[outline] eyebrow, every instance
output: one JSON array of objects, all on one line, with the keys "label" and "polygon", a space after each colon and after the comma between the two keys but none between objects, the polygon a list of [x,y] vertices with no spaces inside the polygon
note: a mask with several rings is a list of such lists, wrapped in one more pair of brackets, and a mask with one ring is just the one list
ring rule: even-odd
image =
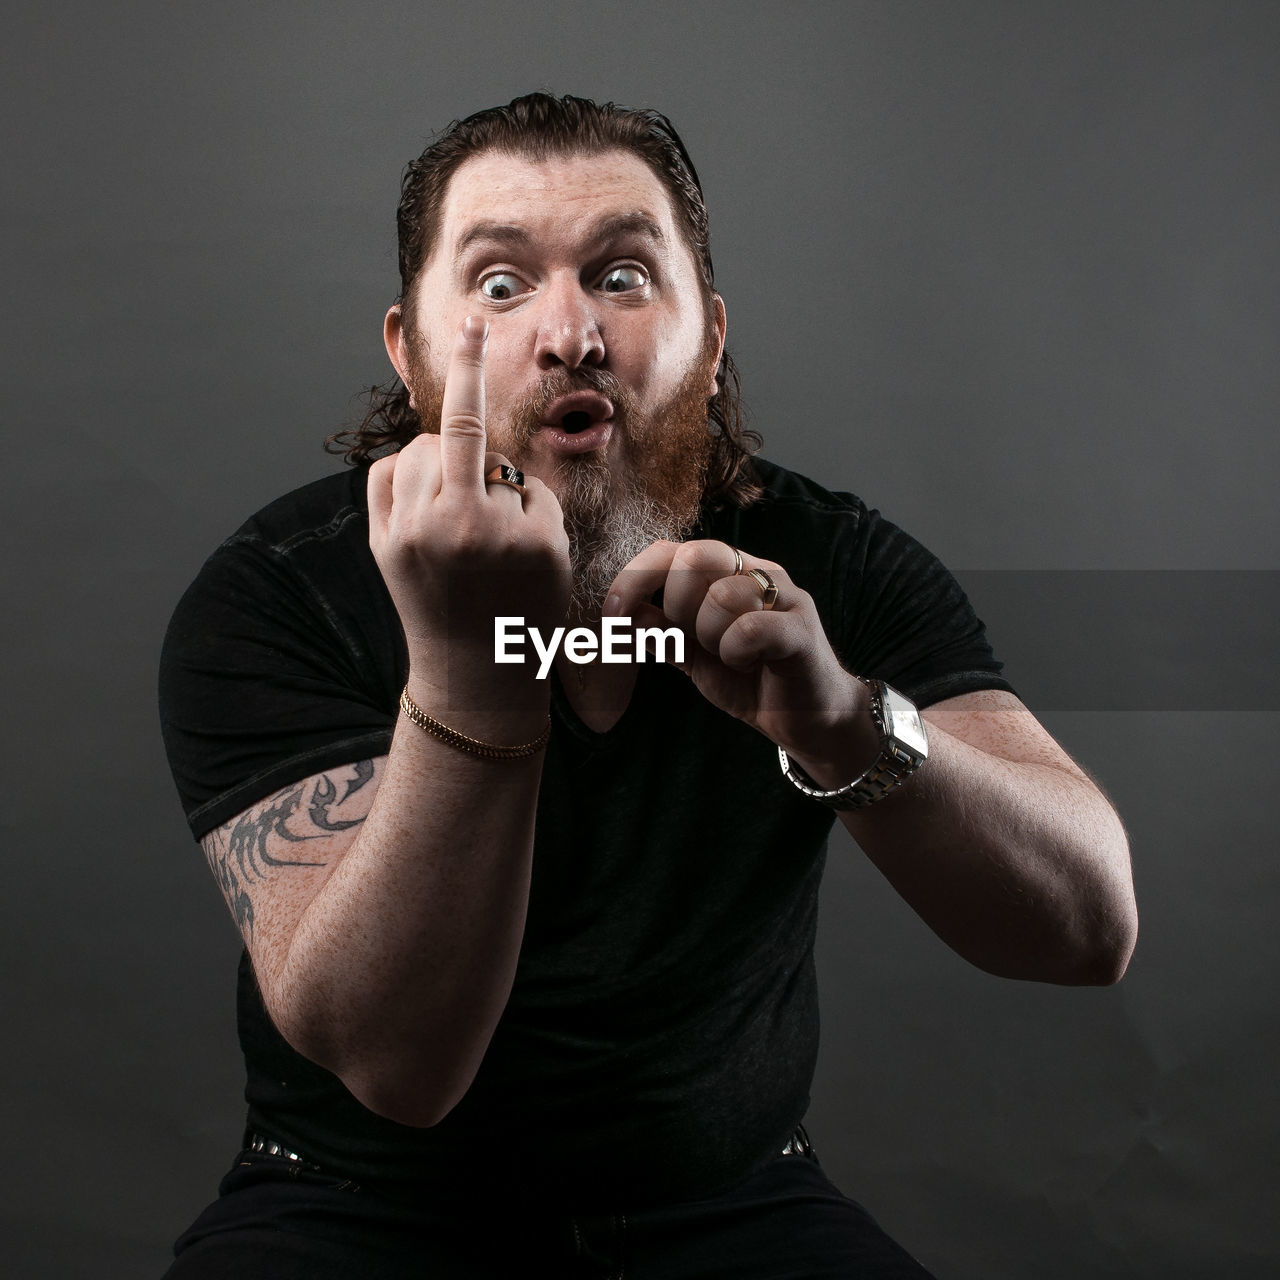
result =
[{"label": "eyebrow", "polygon": [[601,220],[594,230],[593,237],[597,242],[611,241],[627,235],[638,235],[660,243],[665,240],[661,227],[651,216],[640,211],[608,216]]},{"label": "eyebrow", "polygon": [[[606,216],[592,228],[588,238],[594,244],[608,243],[627,235],[638,235],[659,244],[665,241],[662,229],[651,216],[641,211]],[[474,243],[483,242],[520,248],[528,247],[535,239],[530,231],[518,225],[487,221],[481,221],[472,225],[459,239],[454,254],[454,264],[460,264],[465,253]]]}]

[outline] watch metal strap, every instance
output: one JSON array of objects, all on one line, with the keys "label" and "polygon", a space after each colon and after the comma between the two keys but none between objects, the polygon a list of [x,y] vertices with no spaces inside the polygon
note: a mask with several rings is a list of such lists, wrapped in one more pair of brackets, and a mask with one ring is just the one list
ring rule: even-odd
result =
[{"label": "watch metal strap", "polygon": [[836,810],[849,811],[864,807],[880,799],[905,781],[925,760],[925,755],[914,752],[887,734],[883,712],[885,682],[857,677],[871,689],[871,713],[882,740],[881,750],[875,761],[858,777],[843,787],[831,790],[822,789],[798,764],[791,762],[785,750],[778,746],[779,760],[784,776],[802,793]]}]

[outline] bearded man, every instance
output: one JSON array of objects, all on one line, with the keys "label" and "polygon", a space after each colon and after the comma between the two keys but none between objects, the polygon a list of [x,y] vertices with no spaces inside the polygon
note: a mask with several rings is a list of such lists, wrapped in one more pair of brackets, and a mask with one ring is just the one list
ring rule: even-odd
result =
[{"label": "bearded man", "polygon": [[[406,172],[399,215],[401,295],[385,317],[386,348],[403,384],[379,396],[348,443],[353,469],[310,485],[260,511],[214,554],[177,610],[166,642],[161,696],[167,745],[187,814],[244,937],[238,1016],[248,1071],[248,1133],[216,1200],[178,1242],[171,1276],[922,1276],[926,1271],[827,1181],[802,1126],[818,1041],[812,946],[825,841],[835,816],[931,928],[968,960],[998,974],[1066,983],[1111,983],[1125,969],[1137,928],[1125,838],[1110,805],[1013,695],[959,586],[924,549],[860,502],[749,456],[696,172],[665,116],[537,93],[454,124]],[[526,663],[496,661],[495,621],[512,617],[544,633],[616,618],[675,628],[685,644],[676,664],[587,662],[562,651],[548,680]]]}]

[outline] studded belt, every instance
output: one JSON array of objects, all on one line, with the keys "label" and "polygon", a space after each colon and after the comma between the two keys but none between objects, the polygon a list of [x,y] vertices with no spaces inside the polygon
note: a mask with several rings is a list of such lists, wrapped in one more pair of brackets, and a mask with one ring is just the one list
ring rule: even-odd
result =
[{"label": "studded belt", "polygon": [[781,1151],[781,1155],[785,1156],[794,1155],[799,1155],[809,1158],[815,1158],[813,1147],[804,1125],[798,1125],[795,1132]]},{"label": "studded belt", "polygon": [[320,1170],[321,1166],[272,1140],[252,1132],[247,1135],[246,1148],[254,1153],[283,1158],[295,1163],[300,1167],[312,1170]]},{"label": "studded belt", "polygon": [[[321,1166],[312,1161],[274,1141],[251,1131],[247,1136],[247,1149],[255,1153],[282,1158],[296,1163],[299,1167],[319,1171]],[[783,1156],[799,1155],[809,1158],[814,1158],[813,1146],[803,1125],[799,1125],[779,1154]]]}]

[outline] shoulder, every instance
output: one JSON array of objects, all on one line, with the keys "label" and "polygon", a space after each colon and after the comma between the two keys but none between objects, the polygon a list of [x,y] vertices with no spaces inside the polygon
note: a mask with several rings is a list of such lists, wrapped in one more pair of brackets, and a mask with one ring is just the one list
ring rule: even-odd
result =
[{"label": "shoulder", "polygon": [[308,483],[277,498],[249,517],[224,543],[225,547],[251,543],[286,556],[311,542],[326,543],[355,536],[362,544],[367,538],[367,468],[348,468]]},{"label": "shoulder", "polygon": [[861,573],[897,573],[909,567],[934,569],[935,557],[914,537],[852,491],[828,489],[808,477],[759,458],[754,460],[765,493],[733,523],[745,546],[755,536],[762,544],[772,541],[793,554],[797,551],[835,567],[843,576]]},{"label": "shoulder", "polygon": [[765,518],[789,512],[820,518],[825,516],[865,518],[869,509],[861,498],[850,492],[829,490],[808,477],[762,458],[754,458],[753,463],[764,490],[763,494],[744,514]]},{"label": "shoulder", "polygon": [[166,647],[171,647],[175,636],[189,636],[209,630],[215,621],[238,616],[258,616],[265,607],[280,615],[292,608],[329,615],[335,613],[325,600],[370,594],[380,582],[368,546],[366,471],[352,468],[323,477],[276,498],[247,519],[210,553],[174,611]]},{"label": "shoulder", "polygon": [[828,489],[808,477],[759,457],[752,460],[764,493],[747,509],[717,512],[704,535],[721,539],[763,558],[777,560],[812,592],[817,582],[848,571],[866,560],[868,546],[893,528],[853,492]]}]

